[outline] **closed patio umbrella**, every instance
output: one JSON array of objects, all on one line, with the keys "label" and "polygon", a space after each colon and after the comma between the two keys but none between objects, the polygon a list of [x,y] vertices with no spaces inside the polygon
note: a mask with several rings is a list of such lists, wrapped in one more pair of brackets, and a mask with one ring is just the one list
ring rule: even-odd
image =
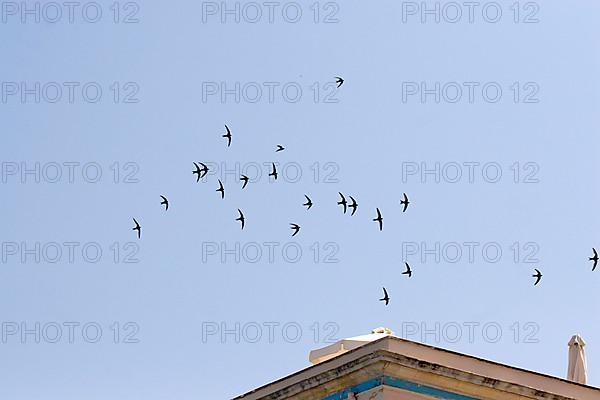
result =
[{"label": "closed patio umbrella", "polygon": [[569,347],[567,380],[583,384],[587,384],[587,367],[584,346],[585,348],[585,341],[578,335],[574,335],[568,343]]}]

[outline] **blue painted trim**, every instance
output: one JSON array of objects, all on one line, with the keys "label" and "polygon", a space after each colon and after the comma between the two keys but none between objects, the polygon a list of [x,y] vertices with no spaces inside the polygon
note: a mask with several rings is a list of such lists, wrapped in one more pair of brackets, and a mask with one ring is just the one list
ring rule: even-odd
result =
[{"label": "blue painted trim", "polygon": [[379,377],[364,382],[324,398],[321,400],[347,400],[350,393],[359,394],[383,385],[415,393],[432,397],[437,399],[448,400],[480,400],[480,399],[451,392],[424,385],[417,384],[412,382],[387,376]]},{"label": "blue painted trim", "polygon": [[384,378],[375,378],[351,387],[342,391],[326,397],[321,400],[347,400],[350,393],[354,393],[356,394],[368,391],[379,386],[383,385]]},{"label": "blue painted trim", "polygon": [[450,400],[480,400],[476,398],[455,393],[423,385],[418,384],[408,381],[386,376],[384,376],[383,381],[385,385],[404,390],[425,395],[439,399]]}]

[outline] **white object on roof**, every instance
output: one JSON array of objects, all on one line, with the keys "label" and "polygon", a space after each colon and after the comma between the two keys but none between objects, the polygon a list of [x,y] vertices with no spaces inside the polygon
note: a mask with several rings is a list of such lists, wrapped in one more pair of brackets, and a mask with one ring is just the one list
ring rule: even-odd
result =
[{"label": "white object on roof", "polygon": [[585,352],[584,348],[586,344],[584,340],[578,335],[574,335],[568,343],[569,347],[568,363],[567,380],[578,383],[585,384],[587,383],[587,366]]},{"label": "white object on roof", "polygon": [[369,343],[394,334],[389,328],[377,328],[372,330],[370,334],[358,336],[341,340],[335,343],[325,347],[311,351],[309,355],[309,361],[314,365],[323,362]]}]

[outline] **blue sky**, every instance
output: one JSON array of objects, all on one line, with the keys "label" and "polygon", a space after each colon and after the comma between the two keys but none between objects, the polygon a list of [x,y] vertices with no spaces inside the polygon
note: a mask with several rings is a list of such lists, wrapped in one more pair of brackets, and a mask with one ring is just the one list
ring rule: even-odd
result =
[{"label": "blue sky", "polygon": [[[403,337],[564,378],[567,366],[567,342],[578,332],[588,341],[589,384],[600,386],[600,324],[597,319],[599,271],[591,272],[591,247],[600,248],[597,176],[599,65],[597,2],[527,4],[498,1],[502,14],[496,18],[494,5],[475,7],[471,23],[465,6],[460,21],[451,23],[455,10],[440,4],[440,23],[406,3],[392,1],[297,4],[303,12],[295,24],[294,3],[278,3],[270,23],[268,7],[261,6],[262,17],[253,24],[253,8],[241,2],[239,22],[222,10],[220,2],[181,2],[169,3],[100,3],[98,8],[83,2],[70,13],[39,5],[40,21],[5,2],[0,27],[2,94],[2,178],[0,300],[2,323],[0,398],[91,399],[229,398],[308,366],[308,352],[336,339],[364,334],[381,325]],[[355,197],[360,207],[352,218],[337,206],[338,192]],[[198,184],[192,174],[194,160],[209,164],[212,172]],[[281,177],[274,183],[267,178],[270,162],[278,162]],[[243,191],[236,175],[246,171],[253,181]],[[221,137],[226,123],[234,134],[230,149]],[[373,221],[377,206],[385,219],[382,233]],[[385,285],[392,299],[388,308],[378,301]],[[239,207],[247,217],[244,232],[235,221]],[[533,287],[533,268],[543,271],[542,283]],[[412,199],[405,214],[399,202],[404,192]],[[412,265],[413,278],[401,275],[405,259]],[[215,191],[220,178],[227,188],[224,201]],[[316,205],[308,212],[301,206],[307,193]],[[142,224],[142,238],[136,239],[132,217]],[[290,223],[301,224],[300,234],[291,239]],[[336,75],[346,79],[339,91],[332,87]],[[169,211],[160,206],[160,194],[169,197]],[[275,154],[277,143],[287,150]]]}]

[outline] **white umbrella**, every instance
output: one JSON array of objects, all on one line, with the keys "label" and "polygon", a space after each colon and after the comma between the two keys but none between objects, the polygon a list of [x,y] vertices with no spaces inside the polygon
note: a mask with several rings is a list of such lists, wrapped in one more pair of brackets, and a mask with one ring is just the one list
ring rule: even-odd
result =
[{"label": "white umbrella", "polygon": [[387,336],[393,335],[393,333],[390,329],[384,328],[378,328],[373,330],[372,330],[370,334],[344,339],[323,348],[311,351],[309,355],[309,359],[312,364],[317,364],[338,356],[356,348]]},{"label": "white umbrella", "polygon": [[574,335],[569,342],[569,356],[568,365],[567,380],[583,384],[587,384],[587,366],[585,352],[584,348],[586,344],[580,335]]}]

